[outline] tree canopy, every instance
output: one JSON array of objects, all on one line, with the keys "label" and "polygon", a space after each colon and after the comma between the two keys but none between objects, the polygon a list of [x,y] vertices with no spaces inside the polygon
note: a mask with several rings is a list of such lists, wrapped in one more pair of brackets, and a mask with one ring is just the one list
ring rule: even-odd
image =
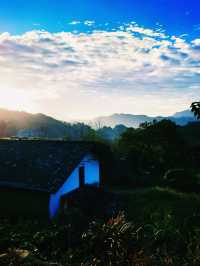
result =
[{"label": "tree canopy", "polygon": [[193,102],[191,105],[191,110],[197,118],[198,119],[200,119],[200,102]]}]

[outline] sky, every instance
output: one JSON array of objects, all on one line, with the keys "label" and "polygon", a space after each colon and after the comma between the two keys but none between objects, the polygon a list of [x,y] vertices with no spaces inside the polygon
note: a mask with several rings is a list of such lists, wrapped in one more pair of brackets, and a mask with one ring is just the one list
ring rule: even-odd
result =
[{"label": "sky", "polygon": [[44,113],[63,120],[74,119],[90,119],[96,116],[108,115],[114,113],[125,113],[155,115],[170,115],[177,111],[188,109],[192,101],[200,99],[200,3],[195,0],[150,0],[119,0],[98,0],[94,1],[88,0],[81,1],[73,0],[29,0],[8,0],[0,2],[0,107],[16,110],[23,110],[35,113]]}]

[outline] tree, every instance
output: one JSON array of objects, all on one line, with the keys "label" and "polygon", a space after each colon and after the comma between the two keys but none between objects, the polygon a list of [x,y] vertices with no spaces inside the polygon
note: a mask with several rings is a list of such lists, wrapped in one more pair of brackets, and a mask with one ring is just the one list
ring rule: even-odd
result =
[{"label": "tree", "polygon": [[191,110],[197,118],[198,119],[200,119],[200,102],[193,102],[190,107],[191,109]]},{"label": "tree", "polygon": [[132,176],[141,174],[142,175],[151,175],[155,179],[168,169],[185,165],[185,161],[187,157],[185,154],[185,147],[178,133],[176,124],[169,120],[165,119],[164,120],[150,124],[145,124],[143,128],[135,129],[128,128],[121,136],[118,142],[119,151],[120,155],[124,160],[125,167],[123,171],[128,173],[128,175]]}]

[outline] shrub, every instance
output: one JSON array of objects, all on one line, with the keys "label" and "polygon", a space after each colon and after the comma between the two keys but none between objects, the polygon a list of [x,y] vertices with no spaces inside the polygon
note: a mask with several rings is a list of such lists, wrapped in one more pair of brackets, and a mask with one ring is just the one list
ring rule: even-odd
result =
[{"label": "shrub", "polygon": [[163,178],[164,184],[177,189],[188,192],[195,192],[199,191],[200,186],[199,188],[198,178],[195,172],[189,169],[170,169],[165,173]]}]

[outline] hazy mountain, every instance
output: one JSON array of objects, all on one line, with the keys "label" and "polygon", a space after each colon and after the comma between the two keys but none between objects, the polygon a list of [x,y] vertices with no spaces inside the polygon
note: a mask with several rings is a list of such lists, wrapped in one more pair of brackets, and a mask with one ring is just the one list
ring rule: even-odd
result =
[{"label": "hazy mountain", "polygon": [[5,127],[6,135],[13,135],[25,137],[40,136],[44,136],[48,135],[50,137],[59,137],[63,135],[66,131],[66,127],[64,123],[53,118],[42,114],[31,114],[26,112],[12,111],[4,109],[0,109],[0,125],[1,129],[4,125]]},{"label": "hazy mountain", "polygon": [[0,109],[0,137],[8,136],[29,137],[40,137],[57,138],[61,138],[66,137],[70,139],[81,139],[82,135],[86,134],[89,129],[88,126],[81,123],[73,124],[67,123],[42,114],[31,114],[26,112],[12,111],[4,109]]},{"label": "hazy mountain", "polygon": [[[40,137],[57,138],[61,138],[65,137],[72,140],[77,140],[81,139],[89,133],[91,133],[91,128],[85,124],[81,123],[69,123],[58,120],[46,115],[42,114],[32,114],[25,112],[14,111],[10,111],[5,109],[0,109],[0,137],[12,136],[25,137]],[[133,127],[137,128],[141,123],[147,122],[151,122],[155,120],[159,121],[165,118],[169,119],[175,122],[179,125],[185,125],[189,122],[196,120],[189,110],[184,110],[186,111],[179,112],[170,117],[152,117],[144,115],[122,114],[115,114],[108,116],[104,116],[96,118],[88,123],[90,125],[98,129],[98,134],[102,137],[108,139],[114,139],[118,137],[127,127]]]},{"label": "hazy mountain", "polygon": [[188,117],[192,118],[190,117],[194,118],[194,114],[190,111],[192,110],[183,110],[185,111],[177,112],[172,116],[176,118]]},{"label": "hazy mountain", "polygon": [[147,122],[151,122],[155,120],[159,121],[163,119],[169,119],[179,125],[185,125],[189,122],[196,121],[196,119],[193,114],[190,110],[186,110],[184,111],[175,113],[173,116],[165,117],[158,116],[154,117],[144,115],[124,114],[115,114],[108,116],[106,116],[98,117],[91,121],[92,126],[100,127],[107,126],[114,127],[119,124],[125,125],[127,127],[132,127],[137,128],[142,123]]},{"label": "hazy mountain", "polygon": [[123,114],[116,114],[118,113],[109,116],[106,116],[98,117],[91,121],[91,124],[95,127],[101,127],[105,126],[114,127],[119,124],[125,125],[127,127],[138,127],[140,123],[147,121],[147,122],[151,122],[156,118],[154,117],[150,117],[145,115],[141,115]]}]

